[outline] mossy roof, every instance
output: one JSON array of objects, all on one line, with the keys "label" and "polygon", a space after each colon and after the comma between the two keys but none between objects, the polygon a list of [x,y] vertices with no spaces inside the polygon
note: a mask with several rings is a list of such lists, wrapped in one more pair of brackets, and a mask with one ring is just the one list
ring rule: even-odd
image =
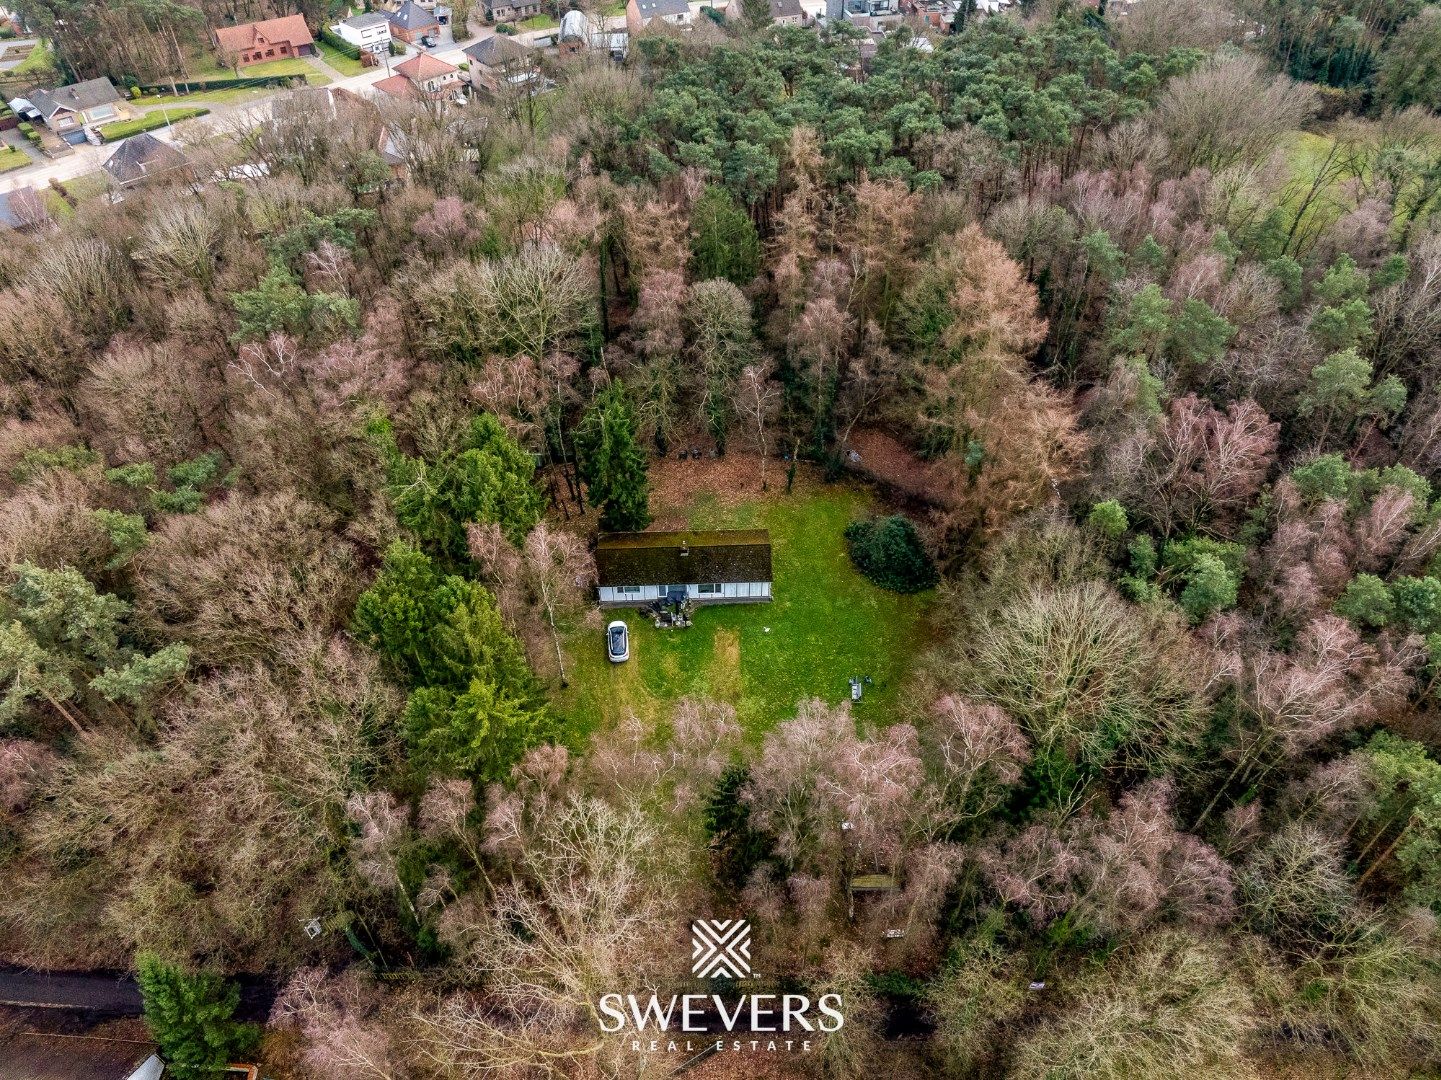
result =
[{"label": "mossy roof", "polygon": [[632,585],[675,585],[697,583],[772,582],[772,555],[769,534],[766,530],[717,530],[602,534],[597,543],[596,558],[599,584],[603,586]]}]

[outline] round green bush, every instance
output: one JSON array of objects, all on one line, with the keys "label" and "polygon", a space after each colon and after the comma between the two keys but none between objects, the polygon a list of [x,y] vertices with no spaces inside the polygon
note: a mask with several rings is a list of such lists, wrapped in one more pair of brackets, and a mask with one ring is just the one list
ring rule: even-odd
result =
[{"label": "round green bush", "polygon": [[938,574],[913,522],[900,514],[853,523],[844,532],[850,558],[860,573],[879,586],[900,593],[915,593],[932,587],[937,583]]}]

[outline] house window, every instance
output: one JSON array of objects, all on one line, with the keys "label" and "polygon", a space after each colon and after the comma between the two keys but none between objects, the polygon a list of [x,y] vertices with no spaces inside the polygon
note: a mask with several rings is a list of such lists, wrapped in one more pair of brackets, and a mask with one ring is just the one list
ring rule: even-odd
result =
[{"label": "house window", "polygon": [[89,117],[93,120],[107,119],[116,115],[116,110],[114,106],[109,104],[103,104],[90,110]]},{"label": "house window", "polygon": [[720,595],[722,592],[722,585],[718,583],[707,583],[698,585],[697,589],[699,595]]},{"label": "house window", "polygon": [[642,586],[634,585],[629,586],[620,586],[616,587],[616,593],[621,596],[640,596],[642,590]]}]

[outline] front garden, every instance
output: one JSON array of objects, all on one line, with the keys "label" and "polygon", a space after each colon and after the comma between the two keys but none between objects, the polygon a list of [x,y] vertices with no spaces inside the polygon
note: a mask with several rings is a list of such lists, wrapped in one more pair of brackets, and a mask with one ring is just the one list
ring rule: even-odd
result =
[{"label": "front garden", "polygon": [[201,116],[210,112],[207,108],[186,106],[161,108],[130,120],[120,121],[102,126],[98,129],[105,142],[114,142],[136,134],[162,128],[181,121]]}]

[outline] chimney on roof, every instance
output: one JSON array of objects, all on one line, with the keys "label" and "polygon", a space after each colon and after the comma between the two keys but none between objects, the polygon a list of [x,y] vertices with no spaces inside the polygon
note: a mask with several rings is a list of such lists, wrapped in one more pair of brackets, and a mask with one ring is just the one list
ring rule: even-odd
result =
[{"label": "chimney on roof", "polygon": [[683,558],[689,556],[688,539],[683,538],[681,542],[681,549],[680,554]]}]

